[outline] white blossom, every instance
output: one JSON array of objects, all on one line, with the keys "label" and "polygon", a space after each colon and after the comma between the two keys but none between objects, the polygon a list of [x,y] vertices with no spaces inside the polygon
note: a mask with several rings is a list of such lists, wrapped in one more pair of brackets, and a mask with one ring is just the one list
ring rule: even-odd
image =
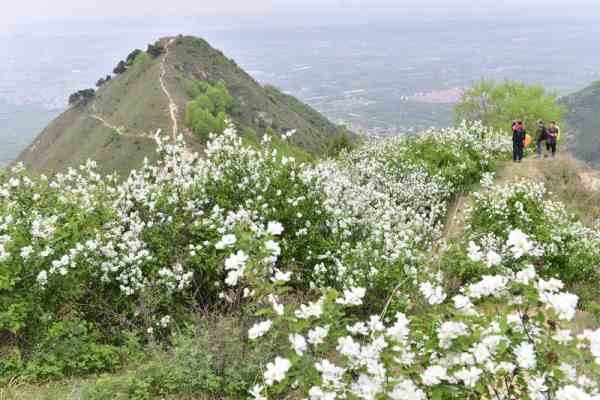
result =
[{"label": "white blossom", "polygon": [[366,289],[359,287],[354,287],[348,290],[344,290],[343,297],[336,300],[336,303],[349,306],[357,306],[362,304],[362,301],[366,293]]},{"label": "white blossom", "polygon": [[255,324],[250,328],[248,332],[248,336],[250,340],[254,340],[266,334],[271,328],[273,324],[271,320],[264,320],[266,321],[262,321]]},{"label": "white blossom", "polygon": [[39,272],[36,279],[39,285],[44,286],[47,284],[48,280],[48,275],[46,270],[43,270]]},{"label": "white blossom", "polygon": [[301,335],[297,333],[294,333],[289,335],[289,340],[293,348],[297,355],[302,356],[307,349],[307,343],[305,338]]},{"label": "white blossom", "polygon": [[215,248],[219,250],[226,249],[224,248],[230,247],[236,243],[237,241],[236,236],[233,234],[226,234],[215,244]]},{"label": "white blossom", "polygon": [[531,369],[535,368],[537,363],[536,358],[534,347],[531,343],[523,342],[518,345],[514,350],[514,354],[516,359],[517,364],[524,369]]},{"label": "white blossom", "polygon": [[321,327],[318,326],[308,331],[308,343],[309,343],[315,346],[322,344],[327,336],[329,332],[329,326],[325,326]]},{"label": "white blossom", "polygon": [[519,229],[515,229],[510,232],[508,238],[507,245],[511,251],[515,259],[518,259],[528,254],[534,247],[530,240],[528,236]]},{"label": "white blossom", "polygon": [[480,368],[474,367],[468,368],[463,368],[455,372],[453,376],[464,383],[464,385],[471,388],[475,386],[479,380],[481,375],[484,372]]},{"label": "white blossom", "polygon": [[287,359],[277,356],[274,361],[267,364],[265,369],[264,376],[265,382],[267,386],[271,386],[276,383],[282,382],[284,380],[287,373],[291,367],[291,362]]},{"label": "white blossom", "polygon": [[435,305],[443,303],[446,297],[446,295],[442,287],[438,285],[433,285],[429,282],[424,282],[419,285],[419,292],[423,295],[430,305]]},{"label": "white blossom", "polygon": [[252,388],[249,392],[253,399],[254,400],[267,400],[267,397],[262,394],[265,388],[261,385],[257,384],[252,387]]},{"label": "white blossom", "polygon": [[427,398],[426,394],[420,389],[411,381],[407,379],[404,379],[394,386],[393,391],[388,394],[389,398],[393,400],[426,400]]},{"label": "white blossom", "polygon": [[282,234],[284,230],[283,226],[281,223],[274,221],[270,221],[267,226],[267,233],[274,236],[278,236]]},{"label": "white blossom", "polygon": [[225,261],[225,268],[228,272],[227,276],[225,281],[227,285],[232,286],[236,286],[239,280],[244,274],[244,269],[245,265],[248,260],[248,256],[240,249],[238,252],[229,256]]},{"label": "white blossom", "polygon": [[422,381],[424,385],[429,386],[433,386],[438,384],[447,379],[447,370],[445,367],[438,365],[432,365],[425,370],[421,375]]},{"label": "white blossom", "polygon": [[467,335],[469,331],[468,327],[465,323],[461,322],[452,321],[448,321],[441,324],[441,326],[437,328],[437,333],[441,348],[446,349],[450,348],[453,340],[461,336]]}]

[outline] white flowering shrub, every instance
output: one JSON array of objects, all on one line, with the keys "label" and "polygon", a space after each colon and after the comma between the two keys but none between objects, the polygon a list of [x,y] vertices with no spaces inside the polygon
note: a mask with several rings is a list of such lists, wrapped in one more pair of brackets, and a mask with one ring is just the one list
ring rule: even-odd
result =
[{"label": "white flowering shrub", "polygon": [[[250,399],[284,398],[292,393],[311,400],[332,399],[452,399],[456,398],[523,399],[600,399],[600,330],[574,331],[572,321],[575,316],[578,299],[576,295],[563,291],[564,285],[560,280],[541,278],[525,256],[516,262],[511,256],[496,259],[496,268],[504,267],[501,272],[492,273],[464,286],[455,296],[438,296],[432,301],[431,288],[405,294],[410,300],[405,309],[390,315],[387,308],[365,318],[355,311],[365,299],[366,291],[359,287],[350,288],[341,293],[325,289],[321,295],[297,307],[286,307],[273,300],[284,287],[271,287],[267,298],[255,298],[264,308],[261,312],[262,321],[250,329],[250,339],[257,342],[269,337],[287,337],[287,344],[273,360],[265,365],[263,376],[250,390]],[[519,231],[515,232],[505,245],[510,246],[517,234],[526,242],[531,239]]]},{"label": "white flowering shrub", "polygon": [[372,296],[366,304],[372,305],[382,301],[380,293],[387,293],[395,287],[398,281],[413,276],[430,252],[434,244],[440,237],[449,201],[461,190],[479,181],[482,175],[493,168],[494,160],[501,157],[506,148],[505,140],[496,136],[480,125],[475,125],[428,132],[413,138],[394,138],[367,144],[353,152],[343,154],[336,160],[326,161],[304,171],[304,180],[317,181],[325,195],[324,207],[332,217],[327,222],[337,243],[329,253],[319,254],[314,279],[317,286],[364,286]]},{"label": "white flowering shrub", "polygon": [[570,286],[583,282],[594,282],[599,278],[600,254],[600,232],[587,227],[576,217],[568,213],[563,204],[553,199],[542,183],[524,180],[491,187],[475,194],[473,206],[468,221],[464,242],[469,243],[467,255],[470,261],[484,261],[484,268],[473,271],[462,277],[468,280],[468,275],[479,276],[498,264],[501,256],[514,261],[516,266],[522,258],[529,258],[535,266],[538,273],[546,278],[557,277]]},{"label": "white flowering shrub", "polygon": [[[22,350],[21,368],[32,368],[28,360],[39,342],[51,353],[54,343],[70,338],[72,365],[95,365],[79,370],[60,364],[51,367],[65,375],[115,368],[116,346],[124,341],[125,332],[131,331],[142,341],[168,340],[171,332],[191,320],[198,309],[241,314],[248,322],[246,340],[269,357],[255,375],[227,390],[237,398],[372,399],[543,399],[598,398],[600,330],[572,331],[579,296],[566,290],[565,284],[537,265],[558,265],[561,252],[568,250],[563,266],[583,259],[570,250],[579,244],[583,255],[595,242],[593,231],[565,227],[532,230],[529,223],[515,224],[512,212],[493,214],[496,200],[503,198],[493,188],[476,199],[464,242],[455,245],[477,272],[455,286],[444,259],[435,258],[449,201],[460,192],[481,180],[488,181],[496,159],[501,158],[508,144],[478,125],[430,132],[415,138],[395,138],[367,145],[334,159],[304,166],[276,151],[266,141],[261,149],[246,147],[231,128],[209,142],[204,157],[189,157],[180,145],[159,144],[162,161],[133,172],[122,182],[96,174],[93,163],[52,178],[31,178],[18,168],[0,181],[0,337]],[[0,375],[20,374],[12,361],[0,357]],[[571,232],[570,247],[553,247],[560,233]],[[550,218],[543,203],[544,216],[532,213],[532,221]],[[206,348],[206,364],[211,364],[208,354],[219,349]],[[486,222],[486,212],[495,217]]]},{"label": "white flowering shrub", "polygon": [[187,158],[181,144],[158,146],[164,157],[157,165],[146,165],[139,171],[134,171],[121,183],[114,177],[102,177],[96,173],[92,162],[76,170],[50,178],[31,178],[18,166],[0,184],[0,336],[20,346],[25,354],[63,318],[73,318],[90,323],[98,341],[119,344],[122,339],[120,332],[133,331],[151,338],[166,337],[175,324],[184,321],[195,307],[212,307],[219,303],[238,305],[245,292],[242,284],[247,269],[264,270],[266,279],[291,280],[293,271],[297,273],[296,284],[306,286],[303,278],[313,265],[304,263],[308,255],[324,253],[322,242],[330,247],[326,221],[328,216],[321,205],[323,196],[319,188],[300,179],[302,165],[278,154],[268,145],[259,150],[246,147],[231,129],[209,143],[205,158]]}]

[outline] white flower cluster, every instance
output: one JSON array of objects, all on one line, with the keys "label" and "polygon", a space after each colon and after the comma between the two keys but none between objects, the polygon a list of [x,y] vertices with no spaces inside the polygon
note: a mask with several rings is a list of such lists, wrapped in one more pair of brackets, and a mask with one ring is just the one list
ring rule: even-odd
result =
[{"label": "white flower cluster", "polygon": [[340,237],[342,245],[335,253],[319,255],[316,272],[325,278],[320,284],[330,279],[351,286],[366,286],[372,277],[400,260],[406,264],[407,271],[413,269],[428,253],[441,234],[448,202],[461,188],[440,174],[429,171],[421,161],[410,159],[414,146],[432,146],[439,149],[450,149],[458,155],[477,154],[482,169],[503,150],[504,141],[490,135],[482,140],[480,133],[486,129],[477,124],[470,126],[464,125],[457,128],[427,131],[419,138],[408,138],[396,137],[367,144],[356,151],[342,154],[338,160],[323,162],[303,171],[303,181],[316,182],[325,194],[324,206],[333,217],[327,222],[332,232]]},{"label": "white flower cluster", "polygon": [[[564,205],[552,199],[543,183],[525,180],[520,180],[506,184],[487,187],[485,192],[476,193],[472,213],[472,220],[468,229],[470,238],[473,243],[470,247],[469,255],[475,262],[485,257],[486,250],[495,252],[492,261],[497,261],[496,255],[506,256],[510,255],[515,261],[527,256],[552,258],[564,255],[564,251],[573,251],[572,246],[565,243],[565,239],[596,252],[596,256],[600,256],[600,232],[586,227],[568,214]],[[495,226],[495,237],[489,237],[486,226]],[[488,264],[493,264],[488,258]]]},{"label": "white flower cluster", "polygon": [[[488,273],[459,289],[460,293],[449,297],[446,293],[441,275],[427,272],[428,278],[417,285],[417,292],[408,297],[420,296],[426,300],[413,315],[398,313],[394,322],[375,316],[349,324],[335,324],[326,316],[331,306],[349,309],[360,302],[351,300],[356,289],[352,287],[333,300],[322,297],[316,302],[301,306],[291,315],[310,322],[308,337],[326,321],[329,327],[315,348],[309,347],[304,339],[306,324],[290,335],[290,350],[302,359],[298,364],[305,368],[309,358],[321,378],[304,389],[309,399],[332,399],[354,397],[361,399],[423,399],[440,392],[459,398],[527,398],[544,400],[551,398],[600,400],[600,381],[596,368],[579,364],[580,359],[591,356],[600,366],[600,330],[587,330],[578,336],[570,324],[576,313],[578,296],[564,291],[565,284],[556,278],[544,279],[532,264],[548,252],[545,241],[533,238],[518,227],[499,237],[487,231],[467,242],[465,252],[472,262],[481,264]],[[329,358],[323,358],[317,347],[326,345],[329,340],[336,353],[327,352]],[[415,378],[414,370],[421,372]],[[293,362],[290,371],[297,365]]]}]

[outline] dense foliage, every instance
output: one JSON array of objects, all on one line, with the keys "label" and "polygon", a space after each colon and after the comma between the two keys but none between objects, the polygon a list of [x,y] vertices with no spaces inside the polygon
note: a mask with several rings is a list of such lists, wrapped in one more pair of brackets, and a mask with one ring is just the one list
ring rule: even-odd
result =
[{"label": "dense foliage", "polygon": [[105,85],[107,83],[112,79],[111,75],[106,75],[106,77],[100,77],[96,83],[96,87],[100,88],[101,87]]},{"label": "dense foliage", "polygon": [[598,279],[597,263],[600,258],[600,232],[587,228],[576,218],[569,215],[562,203],[551,200],[543,184],[529,181],[517,181],[506,185],[495,187],[488,191],[477,195],[475,201],[467,234],[467,238],[475,243],[485,242],[486,250],[502,252],[502,248],[494,244],[488,234],[492,234],[501,242],[506,242],[512,230],[518,229],[526,234],[543,255],[543,263],[537,266],[548,277],[557,276],[567,283],[594,281]]},{"label": "dense foliage", "polygon": [[164,46],[158,41],[153,44],[148,44],[146,52],[151,56],[154,58],[156,58],[163,54],[165,50]]},{"label": "dense foliage", "polygon": [[230,111],[233,104],[233,99],[224,83],[220,81],[214,85],[206,82],[199,81],[194,84],[191,91],[193,95],[194,99],[187,103],[185,117],[186,125],[191,129],[193,133],[207,140],[210,133],[221,132],[225,129],[228,117],[227,113]]},{"label": "dense foliage", "polygon": [[90,88],[91,89],[86,89],[80,90],[70,95],[68,101],[70,106],[71,105],[80,104],[84,104],[96,96],[94,95],[96,94],[94,89]]},{"label": "dense foliage", "polygon": [[[494,161],[502,157],[509,143],[478,124],[369,143],[338,158],[306,165],[280,153],[263,137],[262,147],[248,146],[230,127],[220,136],[211,136],[204,157],[189,157],[180,144],[166,145],[158,139],[161,162],[133,172],[123,183],[94,173],[94,163],[52,178],[29,178],[20,168],[3,177],[0,189],[0,334],[11,345],[0,360],[0,377],[7,379],[47,379],[117,368],[124,359],[155,343],[174,344],[174,353],[162,369],[159,360],[118,378],[101,378],[87,394],[88,398],[147,398],[175,393],[203,393],[218,397],[348,399],[557,398],[592,398],[597,393],[600,330],[571,334],[578,296],[562,291],[564,284],[552,276],[575,265],[588,267],[583,275],[564,275],[568,283],[589,278],[597,261],[594,232],[569,223],[567,217],[555,210],[552,201],[540,200],[541,188],[516,185],[516,189],[496,188],[488,184]],[[476,198],[464,242],[446,250],[441,245],[448,204],[458,194],[484,179],[486,189]],[[220,321],[235,318],[235,327],[211,332],[218,323],[206,322],[197,326],[198,334],[173,334],[195,324],[200,311]],[[472,273],[462,275],[462,287],[451,285],[454,271],[470,265]],[[533,268],[548,259],[548,268]],[[549,226],[565,216],[565,224]],[[450,263],[445,251],[455,251]]]},{"label": "dense foliage", "polygon": [[117,63],[117,64],[113,70],[113,73],[116,75],[122,74],[126,72],[127,70],[127,64],[125,61],[121,60]]},{"label": "dense foliage", "polygon": [[454,112],[457,121],[467,120],[474,121],[481,121],[486,125],[505,132],[510,131],[510,122],[516,119],[521,119],[525,124],[527,131],[533,134],[536,128],[536,122],[541,119],[547,123],[551,121],[561,122],[565,111],[557,102],[557,94],[547,92],[541,85],[528,85],[515,81],[508,81],[501,83],[487,80],[483,80],[465,92],[460,103],[455,106]]},{"label": "dense foliage", "polygon": [[127,64],[128,65],[132,65],[135,60],[139,55],[143,53],[144,52],[140,49],[135,49],[129,53],[125,60]]}]

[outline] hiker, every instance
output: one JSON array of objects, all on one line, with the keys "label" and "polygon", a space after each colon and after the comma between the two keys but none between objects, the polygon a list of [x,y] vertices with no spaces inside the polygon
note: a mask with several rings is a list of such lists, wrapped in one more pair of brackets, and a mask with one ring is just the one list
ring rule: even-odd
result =
[{"label": "hiker", "polygon": [[536,158],[541,158],[543,149],[542,148],[542,142],[548,141],[547,140],[547,130],[543,121],[539,120],[537,124],[536,139],[535,137],[536,143],[536,154],[537,152]]},{"label": "hiker", "polygon": [[559,137],[560,131],[555,121],[551,121],[549,126],[547,130],[547,143],[548,151],[550,151],[552,157],[555,157],[557,146],[557,142]]},{"label": "hiker", "polygon": [[513,139],[513,162],[521,162],[523,157],[524,145],[526,134],[522,121],[513,121],[512,125]]}]

